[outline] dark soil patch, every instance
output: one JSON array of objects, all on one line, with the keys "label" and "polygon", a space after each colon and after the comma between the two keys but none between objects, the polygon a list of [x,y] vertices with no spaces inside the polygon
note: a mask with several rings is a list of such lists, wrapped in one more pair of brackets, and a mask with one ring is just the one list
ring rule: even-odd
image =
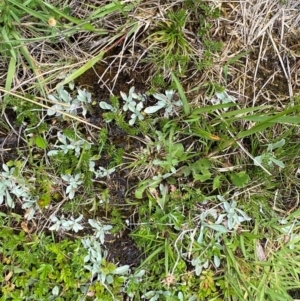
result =
[{"label": "dark soil patch", "polygon": [[129,233],[130,232],[126,231],[120,236],[110,234],[105,236],[105,246],[108,252],[108,260],[120,265],[128,265],[132,267],[138,267],[143,257],[141,252],[136,246],[133,240],[129,237]]},{"label": "dark soil patch", "polygon": [[297,301],[300,297],[300,289],[291,289],[293,290],[289,290],[288,292],[291,297],[296,300],[297,298]]},{"label": "dark soil patch", "polygon": [[[138,58],[135,58],[129,51],[125,51],[125,53],[121,53],[122,47],[116,47],[108,53],[107,52],[106,58],[92,68],[86,71],[78,80],[77,85],[92,91],[95,99],[98,103],[104,100],[108,100],[111,95],[119,96],[121,91],[127,93],[132,86],[135,86],[137,92],[143,93],[149,89],[145,84],[149,78],[150,70],[146,66],[139,62],[139,66],[134,66]],[[139,51],[139,49],[135,49],[135,51]]]}]

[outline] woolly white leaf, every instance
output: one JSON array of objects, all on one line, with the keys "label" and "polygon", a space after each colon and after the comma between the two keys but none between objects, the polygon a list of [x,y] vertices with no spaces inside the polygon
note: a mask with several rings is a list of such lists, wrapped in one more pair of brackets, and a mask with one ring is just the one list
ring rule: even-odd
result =
[{"label": "woolly white leaf", "polygon": [[52,289],[52,295],[54,296],[58,296],[59,294],[59,288],[60,287],[56,286]]},{"label": "woolly white leaf", "polygon": [[72,228],[73,231],[77,233],[78,231],[83,230],[83,226],[77,223],[75,223]]},{"label": "woolly white leaf", "polygon": [[153,106],[147,107],[144,111],[145,113],[150,114],[154,113],[163,108],[165,106],[159,105],[155,105],[157,106]]},{"label": "woolly white leaf", "polygon": [[47,155],[50,156],[54,156],[58,154],[58,150],[52,150],[48,152]]},{"label": "woolly white leaf", "polygon": [[216,255],[214,255],[214,263],[217,268],[220,266],[220,258]]},{"label": "woolly white leaf", "polygon": [[99,104],[102,109],[107,110],[113,111],[114,109],[111,105],[103,101],[101,101],[100,104]]},{"label": "woolly white leaf", "polygon": [[126,265],[119,267],[115,269],[112,273],[113,274],[123,275],[124,274],[128,272],[129,270],[129,265]]},{"label": "woolly white leaf", "polygon": [[127,99],[127,95],[123,92],[121,90],[120,94],[123,100],[126,101]]},{"label": "woolly white leaf", "polygon": [[12,199],[10,194],[7,190],[6,192],[6,202],[7,204],[10,208],[14,208],[15,206],[13,199]]}]

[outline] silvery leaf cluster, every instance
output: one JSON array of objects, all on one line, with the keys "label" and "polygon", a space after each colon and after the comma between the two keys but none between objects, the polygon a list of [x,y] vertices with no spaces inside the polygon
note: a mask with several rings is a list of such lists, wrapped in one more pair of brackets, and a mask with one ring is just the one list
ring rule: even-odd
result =
[{"label": "silvery leaf cluster", "polygon": [[162,109],[164,109],[165,110],[164,117],[167,117],[172,114],[172,113],[175,109],[175,107],[179,107],[182,106],[182,101],[180,100],[175,101],[173,98],[176,91],[172,90],[166,90],[164,94],[157,93],[153,95],[154,98],[158,100],[158,102],[153,106],[147,107],[144,111],[145,113],[150,114],[154,113]]},{"label": "silvery leaf cluster", "polygon": [[134,124],[138,118],[138,120],[142,120],[145,118],[144,117],[141,112],[144,106],[143,102],[145,101],[144,95],[134,93],[135,87],[131,87],[129,91],[128,96],[123,92],[121,91],[120,93],[122,98],[125,103],[123,106],[123,110],[132,112],[131,117],[129,121],[129,125],[134,125]]},{"label": "silvery leaf cluster", "polygon": [[90,149],[91,145],[90,143],[82,139],[80,139],[76,140],[68,137],[60,132],[57,133],[57,138],[60,143],[61,144],[55,144],[54,147],[59,149],[57,150],[52,150],[48,152],[48,156],[54,156],[58,154],[60,152],[64,152],[62,153],[66,154],[71,150],[75,152],[75,156],[79,158],[82,149],[86,149],[84,150]]},{"label": "silvery leaf cluster", "polygon": [[48,99],[54,103],[47,111],[47,115],[51,116],[55,115],[56,116],[60,116],[64,112],[71,114],[76,115],[78,111],[78,109],[82,109],[82,114],[85,116],[87,112],[87,105],[91,103],[92,101],[91,97],[91,93],[85,90],[78,89],[77,96],[73,99],[66,89],[62,86],[58,86],[56,89],[56,94],[49,94]]},{"label": "silvery leaf cluster", "polygon": [[68,183],[66,190],[66,194],[68,195],[69,199],[73,199],[75,195],[75,193],[78,189],[79,187],[83,182],[81,179],[81,173],[79,173],[74,176],[70,175],[61,175],[61,178]]},{"label": "silvery leaf cluster", "polygon": [[[3,170],[0,174],[0,203],[1,205],[4,201],[8,207],[13,208],[15,207],[14,197],[15,197],[22,201],[22,208],[25,209],[33,208],[37,207],[37,198],[34,198],[30,193],[27,182],[20,176],[17,176],[15,167],[10,168],[5,164],[2,165]],[[31,220],[36,210],[34,210],[31,215],[26,218]]]},{"label": "silvery leaf cluster", "polygon": [[58,217],[54,216],[51,217],[51,221],[53,224],[50,228],[49,226],[49,230],[54,231],[73,231],[77,233],[78,231],[83,230],[83,226],[79,223],[83,220],[83,215],[80,215],[78,218],[74,219],[74,217],[70,217],[69,219],[65,219],[63,215],[60,220]]},{"label": "silvery leaf cluster", "polygon": [[110,225],[102,225],[101,222],[93,220],[94,219],[89,219],[88,221],[91,226],[95,229],[95,233],[94,235],[95,239],[101,240],[99,241],[101,242],[99,243],[104,244],[105,236],[105,234],[109,234],[111,232],[109,232],[112,228],[112,226]]}]

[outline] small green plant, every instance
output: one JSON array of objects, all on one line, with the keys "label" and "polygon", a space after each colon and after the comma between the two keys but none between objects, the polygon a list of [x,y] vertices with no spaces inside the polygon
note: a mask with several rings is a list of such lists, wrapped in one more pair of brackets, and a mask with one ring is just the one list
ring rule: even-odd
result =
[{"label": "small green plant", "polygon": [[81,288],[87,286],[88,278],[86,271],[82,270],[83,262],[83,258],[82,254],[85,250],[81,247],[79,241],[74,242],[63,240],[58,243],[53,242],[51,238],[43,235],[38,236],[33,234],[30,237],[23,232],[15,233],[7,227],[7,222],[1,216],[1,237],[5,239],[6,243],[0,242],[1,258],[2,258],[0,267],[1,273],[0,279],[2,283],[0,300],[17,300],[24,297],[37,300],[51,300],[55,298],[61,298],[64,300],[72,300],[74,296],[78,297],[82,296]]},{"label": "small green plant", "polygon": [[173,71],[181,75],[185,72],[188,63],[190,59],[190,53],[193,52],[189,42],[184,33],[184,30],[188,16],[183,8],[175,11],[171,11],[167,14],[166,19],[162,20],[157,23],[157,29],[147,39],[152,46],[151,49],[151,57],[157,64],[163,68],[164,72]]}]

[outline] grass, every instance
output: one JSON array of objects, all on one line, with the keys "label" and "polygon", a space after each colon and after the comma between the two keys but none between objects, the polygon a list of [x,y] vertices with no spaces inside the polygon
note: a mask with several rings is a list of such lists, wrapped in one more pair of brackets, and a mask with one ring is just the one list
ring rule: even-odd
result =
[{"label": "grass", "polygon": [[80,4],[70,1],[63,4],[33,0],[24,3],[16,0],[0,1],[1,38],[0,81],[2,120],[0,124],[0,147],[2,163],[0,171],[0,237],[1,300],[151,300],[226,300],[285,301],[299,299],[299,195],[298,190],[299,86],[297,78],[297,16],[294,4],[277,1],[228,2],[219,4],[207,1],[113,1],[90,1]]}]

